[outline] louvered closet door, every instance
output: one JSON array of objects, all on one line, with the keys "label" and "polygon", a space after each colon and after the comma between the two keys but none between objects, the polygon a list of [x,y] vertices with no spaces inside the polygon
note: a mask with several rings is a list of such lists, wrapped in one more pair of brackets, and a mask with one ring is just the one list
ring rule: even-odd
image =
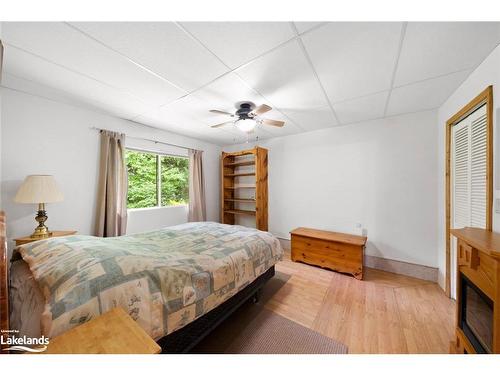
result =
[{"label": "louvered closet door", "polygon": [[470,117],[470,127],[471,147],[470,178],[470,226],[482,228],[486,228],[487,196],[487,135],[486,106],[483,106],[468,117]]},{"label": "louvered closet door", "polygon": [[470,131],[470,127],[466,119],[453,127],[453,152],[452,156],[453,174],[453,183],[452,187],[453,191],[453,228],[459,228],[468,226],[470,219]]},{"label": "louvered closet door", "polygon": [[487,186],[486,182],[487,162],[487,149],[486,106],[482,106],[466,118],[459,123],[453,126],[452,152],[453,196],[453,218],[452,222],[454,228],[459,228],[467,226],[486,228],[486,202]]},{"label": "louvered closet door", "polygon": [[[487,141],[486,106],[484,105],[452,127],[452,153],[451,157],[452,171],[452,216],[451,220],[452,228],[475,227],[486,228],[487,177]],[[456,239],[452,236],[451,273],[451,284],[452,297],[455,298],[456,294],[455,276],[456,270]]]}]

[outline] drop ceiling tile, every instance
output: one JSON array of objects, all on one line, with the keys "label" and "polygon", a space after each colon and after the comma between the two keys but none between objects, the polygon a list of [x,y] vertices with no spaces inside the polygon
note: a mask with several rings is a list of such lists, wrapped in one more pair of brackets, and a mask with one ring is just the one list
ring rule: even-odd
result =
[{"label": "drop ceiling tile", "polygon": [[[298,134],[304,132],[291,122],[289,120],[282,128],[266,126],[266,127],[262,126],[263,131],[267,134],[269,134],[269,138],[286,136],[296,134]],[[263,137],[260,138],[264,139]]]},{"label": "drop ceiling tile", "polygon": [[236,72],[241,78],[278,108],[282,107],[287,108],[299,109],[308,108],[315,108],[327,105],[326,99],[300,46],[296,40],[286,44],[278,49],[267,54],[236,70]]},{"label": "drop ceiling tile", "polygon": [[228,119],[222,116],[218,116],[210,122],[207,116],[209,106],[204,102],[193,96],[189,96],[178,100],[170,104],[151,111],[146,115],[150,120],[169,128],[176,132],[188,134],[188,132],[193,132],[214,138],[217,138],[218,135],[224,135],[229,136],[233,134],[239,135],[239,132],[230,125],[220,128],[210,128],[211,125],[223,122]]},{"label": "drop ceiling tile", "polygon": [[215,115],[208,112],[211,109],[217,109],[233,113],[236,111],[235,103],[243,101],[251,101],[258,105],[266,103],[265,99],[247,84],[237,75],[233,73],[229,73],[220,78],[191,95],[207,104],[206,111],[206,115],[211,122]]},{"label": "drop ceiling tile", "polygon": [[64,92],[41,84],[36,82],[27,80],[4,71],[2,74],[2,80],[1,85],[7,88],[50,100],[91,110],[92,111],[102,113],[107,113],[102,107],[102,102],[99,108],[95,103],[82,102],[78,97],[70,93]]},{"label": "drop ceiling tile", "polygon": [[[253,101],[256,105],[265,104],[271,105],[267,100],[254,90],[237,75],[233,73],[230,73],[191,95],[206,104],[206,108],[199,113],[199,118],[203,121],[211,125],[233,120],[235,119],[228,116],[210,113],[208,109],[217,109],[233,113],[236,111],[235,103],[242,101]],[[266,113],[261,117],[285,121],[286,124],[284,128],[279,128],[268,126],[261,126],[266,134],[278,136],[294,133],[301,130],[292,121],[285,116],[278,110],[274,109]],[[230,130],[235,134],[241,136],[241,132],[234,127],[228,125],[220,129]]]},{"label": "drop ceiling tile", "polygon": [[261,117],[275,120],[284,121],[285,125],[282,127],[278,127],[267,125],[262,125],[258,127],[264,131],[264,132],[272,136],[277,137],[288,135],[295,134],[302,132],[302,129],[290,118],[289,118],[279,111],[275,109],[262,115]]},{"label": "drop ceiling tile", "polygon": [[33,55],[7,45],[5,49],[4,58],[4,72],[31,82],[37,85],[41,85],[45,86],[52,91],[56,90],[63,96],[69,100],[79,102],[100,108],[107,113],[123,118],[130,119],[151,109],[150,107],[128,94],[112,88],[97,81],[93,80],[72,72],[53,64]]},{"label": "drop ceiling tile", "polygon": [[196,127],[196,129],[185,127],[170,123],[167,119],[157,116],[147,114],[149,115],[142,115],[134,119],[134,122],[178,134],[212,143],[221,145],[232,141],[233,137],[230,133],[222,131],[205,132],[203,126]]},{"label": "drop ceiling tile", "polygon": [[325,22],[294,22],[295,26],[296,26],[297,30],[300,34],[305,32]]},{"label": "drop ceiling tile", "polygon": [[398,86],[458,71],[472,68],[479,64],[494,48],[500,41],[500,22],[409,22],[407,28],[395,78],[395,85]]},{"label": "drop ceiling tile", "polygon": [[228,70],[219,60],[174,23],[170,22],[79,22],[72,24],[112,48],[179,86],[189,91],[208,83]]},{"label": "drop ceiling tile", "polygon": [[246,135],[239,131],[232,131],[227,128],[223,128],[213,129],[208,127],[204,127],[204,128],[200,130],[200,134],[207,139],[212,139],[212,142],[220,145],[224,145],[230,143],[242,143],[246,141]]},{"label": "drop ceiling tile", "polygon": [[374,119],[383,117],[388,94],[388,91],[379,93],[332,104],[341,124],[346,124]]},{"label": "drop ceiling tile", "polygon": [[402,23],[386,22],[337,22],[326,25],[302,36],[303,42],[324,87],[331,101],[334,102],[353,98],[389,89],[400,43]]},{"label": "drop ceiling tile", "polygon": [[290,118],[304,130],[302,131],[310,131],[332,126],[339,125],[333,113],[329,106],[324,106],[324,107],[305,109],[284,109],[280,108],[280,111]]},{"label": "drop ceiling tile", "polygon": [[257,127],[255,131],[248,136],[244,135],[245,139],[246,140],[250,141],[252,140],[256,141],[261,140],[273,138],[274,136],[265,129],[262,127]]},{"label": "drop ceiling tile", "polygon": [[446,100],[460,85],[472,71],[462,71],[437,78],[424,81],[393,89],[391,95],[387,111],[387,116],[431,109],[436,108],[443,104]]},{"label": "drop ceiling tile", "polygon": [[240,132],[239,136],[234,138],[234,139],[224,145],[238,144],[249,143],[248,148],[250,148],[255,146],[255,144],[250,144],[272,138],[274,137],[270,134],[259,128],[258,128],[253,132],[248,134]]},{"label": "drop ceiling tile", "polygon": [[207,105],[193,96],[187,96],[176,101],[148,112],[148,115],[153,118],[157,119],[181,128],[195,129],[204,127],[208,125],[208,123],[201,120],[207,111]]},{"label": "drop ceiling tile", "polygon": [[[231,117],[213,114],[208,111],[213,108],[235,112],[233,101],[235,97],[231,93],[242,92],[241,99],[254,100],[259,104],[263,101],[257,101],[258,95],[242,83],[241,79],[235,76],[208,88],[178,100],[165,106],[153,110],[148,113],[149,121],[159,124],[181,134],[185,130],[194,131],[201,134],[205,137],[217,138],[221,142],[236,140],[242,142],[246,139],[246,135],[237,129],[234,125],[230,124],[220,128],[211,128],[210,125],[234,120]],[[268,136],[278,136],[292,134],[301,131],[296,125],[277,110],[273,110],[262,116],[269,118],[286,121],[287,125],[283,128],[277,128],[269,126],[263,126],[263,133]],[[212,103],[222,103],[216,106]]]},{"label": "drop ceiling tile", "polygon": [[239,138],[231,133],[226,131],[222,129],[205,129],[198,132],[197,131],[197,135],[192,135],[191,137],[204,140],[208,142],[220,145],[224,145],[232,142],[239,143],[244,142],[244,138]]},{"label": "drop ceiling tile", "polygon": [[63,66],[70,70],[95,79],[135,96],[140,100],[152,106],[165,104],[185,94],[185,92],[145,70],[86,36],[66,24],[58,22],[14,22],[5,24],[3,31],[4,41],[12,45],[42,57],[48,60]]},{"label": "drop ceiling tile", "polygon": [[197,132],[191,129],[183,127],[176,122],[171,122],[166,119],[159,116],[158,112],[152,112],[139,116],[133,119],[133,121],[141,124],[169,131],[175,133],[182,134],[188,136],[200,135]]},{"label": "drop ceiling tile", "polygon": [[265,52],[294,37],[295,35],[289,22],[185,22],[180,24],[183,26],[214,53],[226,64],[233,69],[249,61]]}]

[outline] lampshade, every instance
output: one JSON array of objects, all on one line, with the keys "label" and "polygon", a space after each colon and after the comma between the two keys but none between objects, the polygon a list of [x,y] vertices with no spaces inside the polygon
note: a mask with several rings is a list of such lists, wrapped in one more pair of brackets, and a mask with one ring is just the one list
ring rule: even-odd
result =
[{"label": "lampshade", "polygon": [[240,119],[235,122],[235,126],[240,130],[244,132],[252,132],[257,124],[255,120],[250,118],[245,118],[247,119]]},{"label": "lampshade", "polygon": [[49,175],[30,175],[25,178],[16,195],[13,201],[20,203],[48,203],[63,201],[63,195],[58,186],[53,176]]}]

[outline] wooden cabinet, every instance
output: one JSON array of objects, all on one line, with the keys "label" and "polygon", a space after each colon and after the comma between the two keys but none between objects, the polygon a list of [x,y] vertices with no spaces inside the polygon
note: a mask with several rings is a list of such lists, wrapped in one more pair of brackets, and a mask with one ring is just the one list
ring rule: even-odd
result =
[{"label": "wooden cabinet", "polygon": [[[450,233],[457,238],[457,271],[456,336],[455,342],[451,343],[451,353],[471,354],[478,352],[477,348],[488,353],[500,354],[500,234],[480,228],[464,228],[462,229],[452,229]],[[481,305],[474,306],[474,310],[470,310],[470,316],[463,312],[467,310],[467,302],[469,290],[471,290],[475,300],[486,301]],[[485,327],[488,333],[480,332],[478,338],[474,337],[480,330],[469,327],[467,320],[481,322],[481,327]],[[483,305],[490,310],[491,318],[485,319]],[[479,337],[483,335],[489,338],[487,343]],[[468,293],[463,293],[466,288]]]},{"label": "wooden cabinet", "polygon": [[334,232],[311,229],[302,227],[291,231],[291,257],[292,261],[298,261],[330,269],[336,271],[352,274],[356,278],[361,280],[363,276],[363,272],[364,250],[367,238],[366,237]]},{"label": "wooden cabinet", "polygon": [[227,224],[236,224],[238,215],[255,218],[255,227],[260,230],[268,231],[268,173],[267,169],[268,159],[268,153],[266,149],[260,147],[256,147],[251,149],[230,153],[222,152],[221,161],[221,222]]}]

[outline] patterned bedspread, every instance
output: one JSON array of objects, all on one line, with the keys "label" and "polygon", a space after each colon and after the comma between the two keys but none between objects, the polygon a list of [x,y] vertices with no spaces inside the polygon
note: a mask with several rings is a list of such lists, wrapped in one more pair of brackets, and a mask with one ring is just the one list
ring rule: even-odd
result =
[{"label": "patterned bedspread", "polygon": [[50,337],[56,336],[117,306],[123,307],[152,338],[158,339],[184,326],[230,298],[281,259],[283,251],[278,240],[269,233],[249,228],[208,222],[184,224],[146,233],[110,238],[103,238],[81,235],[49,239],[20,246],[17,250],[28,264],[33,275],[44,295],[46,303],[41,322],[42,333]]}]

